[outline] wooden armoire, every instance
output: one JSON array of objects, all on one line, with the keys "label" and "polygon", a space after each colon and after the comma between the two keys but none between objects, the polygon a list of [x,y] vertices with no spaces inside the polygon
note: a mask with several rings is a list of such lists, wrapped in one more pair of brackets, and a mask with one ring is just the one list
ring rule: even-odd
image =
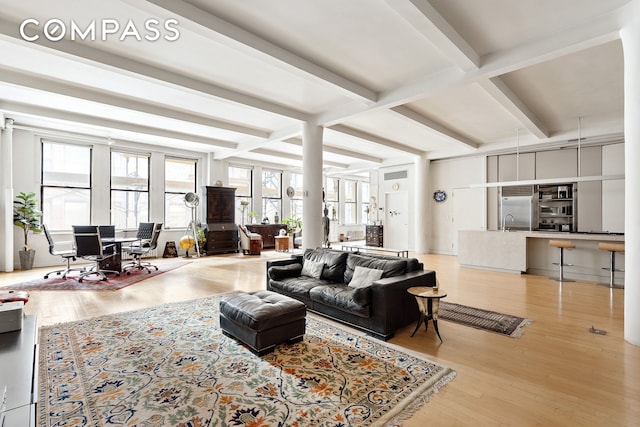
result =
[{"label": "wooden armoire", "polygon": [[235,196],[236,188],[216,186],[205,186],[203,192],[205,196],[206,217],[207,229],[207,237],[206,250],[207,254],[213,254],[239,251],[238,244],[239,239],[237,226],[235,223]]}]

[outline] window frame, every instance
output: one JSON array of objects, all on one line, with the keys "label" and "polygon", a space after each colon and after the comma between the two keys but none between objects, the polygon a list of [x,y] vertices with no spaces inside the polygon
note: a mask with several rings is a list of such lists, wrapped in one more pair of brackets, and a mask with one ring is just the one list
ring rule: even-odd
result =
[{"label": "window frame", "polygon": [[[45,195],[46,189],[56,189],[79,190],[88,192],[88,213],[87,223],[91,223],[92,214],[93,188],[93,147],[90,145],[80,144],[66,141],[50,140],[46,138],[40,138],[40,209],[42,213],[41,223],[47,224],[50,231],[56,232],[71,231],[71,225],[67,228],[58,228],[49,226],[55,222],[47,220],[48,216],[45,208],[47,199]],[[49,144],[76,147],[88,150],[89,171],[88,178],[89,176],[88,184],[84,186],[58,185],[45,184],[45,158],[44,154],[45,148],[45,144]]]},{"label": "window frame", "polygon": [[[110,210],[110,218],[111,224],[115,225],[118,230],[136,230],[140,222],[148,222],[150,216],[151,196],[151,155],[150,153],[113,149],[110,152],[109,182]],[[146,190],[123,188],[114,188],[114,176],[113,171],[115,154],[128,155],[146,159],[147,166],[146,182]],[[127,199],[132,194],[146,194],[147,209],[146,214],[137,216],[136,223],[132,225],[126,224],[123,227],[122,224],[116,224],[114,201],[114,193],[123,193],[127,195]],[[126,212],[125,217],[130,215]]]},{"label": "window frame", "polygon": [[[197,194],[198,182],[198,159],[188,157],[174,156],[165,156],[163,162],[164,179],[163,182],[163,202],[164,212],[163,219],[164,223],[163,228],[169,230],[186,228],[191,221],[191,209],[184,205],[185,219],[184,225],[175,225],[170,222],[167,217],[168,213],[167,204],[168,200],[166,195],[176,196],[180,195],[182,200],[187,193],[192,192]],[[193,191],[182,192],[176,191],[167,191],[167,162],[172,160],[183,162],[192,162],[194,167],[193,174]]]}]

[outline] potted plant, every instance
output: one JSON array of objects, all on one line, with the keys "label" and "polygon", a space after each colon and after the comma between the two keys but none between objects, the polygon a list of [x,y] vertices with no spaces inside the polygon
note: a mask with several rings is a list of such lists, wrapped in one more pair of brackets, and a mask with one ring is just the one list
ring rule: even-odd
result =
[{"label": "potted plant", "polygon": [[247,213],[250,223],[254,223],[256,218],[258,216],[256,211],[249,211],[248,214]]},{"label": "potted plant", "polygon": [[294,248],[294,234],[302,229],[302,220],[298,218],[294,217],[285,218],[282,222],[286,227],[287,234],[289,237],[289,248]]},{"label": "potted plant", "polygon": [[35,250],[31,248],[28,243],[29,231],[36,233],[41,232],[40,225],[40,220],[43,213],[37,207],[37,202],[35,193],[31,192],[27,193],[21,191],[15,198],[13,210],[13,221],[15,225],[23,229],[24,235],[24,243],[23,250],[19,251],[20,264],[22,270],[28,270],[32,269],[35,255]]},{"label": "potted plant", "polygon": [[286,218],[281,222],[286,226],[287,234],[292,235],[296,232],[300,230],[302,227],[302,220],[298,218],[292,217],[288,218]]}]

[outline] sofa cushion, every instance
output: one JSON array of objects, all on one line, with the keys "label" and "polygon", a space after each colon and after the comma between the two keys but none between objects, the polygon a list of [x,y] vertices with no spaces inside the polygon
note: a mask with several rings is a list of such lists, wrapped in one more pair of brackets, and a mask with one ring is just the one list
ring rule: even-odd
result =
[{"label": "sofa cushion", "polygon": [[347,256],[349,255],[347,252],[335,251],[319,248],[315,249],[306,249],[303,258],[306,260],[318,261],[323,262],[325,266],[322,272],[321,279],[333,282],[344,283],[344,276],[346,265]]},{"label": "sofa cushion", "polygon": [[305,259],[303,263],[301,274],[305,276],[311,277],[316,279],[320,279],[325,265],[322,261],[314,261],[309,259]]},{"label": "sofa cushion", "polygon": [[282,280],[286,278],[297,277],[301,275],[302,267],[303,266],[299,263],[290,264],[281,266],[273,266],[269,268],[268,273],[270,279],[275,280]]},{"label": "sofa cushion", "polygon": [[356,289],[340,284],[326,284],[328,285],[319,286],[312,288],[309,293],[311,300],[329,306],[335,307],[343,311],[362,317],[369,317],[370,313],[371,287]]},{"label": "sofa cushion", "polygon": [[315,287],[323,285],[331,284],[331,282],[316,279],[306,276],[298,276],[300,277],[286,278],[279,280],[271,280],[269,283],[270,288],[276,291],[281,291],[285,294],[293,296],[299,296],[306,299],[309,299],[309,291]]},{"label": "sofa cushion", "polygon": [[360,266],[368,268],[383,270],[382,278],[391,277],[401,275],[406,273],[406,260],[396,260],[382,259],[375,257],[370,257],[366,255],[361,255],[349,253],[346,264],[346,268],[344,274],[344,283],[349,283],[352,279],[356,267]]},{"label": "sofa cushion", "polygon": [[354,272],[353,276],[348,286],[355,288],[361,288],[369,286],[375,281],[381,278],[383,271],[379,269],[368,268],[360,266],[356,266]]}]

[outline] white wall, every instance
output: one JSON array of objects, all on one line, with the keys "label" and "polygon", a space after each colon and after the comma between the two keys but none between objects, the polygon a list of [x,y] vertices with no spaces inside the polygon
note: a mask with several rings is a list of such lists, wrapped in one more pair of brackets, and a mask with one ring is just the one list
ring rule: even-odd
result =
[{"label": "white wall", "polygon": [[[389,212],[390,207],[385,206],[385,202],[387,194],[394,193],[401,191],[408,193],[408,218],[409,230],[407,238],[407,246],[409,250],[414,250],[415,241],[414,240],[414,233],[412,233],[413,224],[415,220],[415,204],[414,199],[415,191],[415,169],[414,164],[406,164],[389,167],[379,168],[377,176],[377,193],[373,193],[375,186],[372,179],[371,194],[377,194],[377,201],[379,209],[378,214],[383,226],[383,245],[387,246],[385,243],[387,235],[391,233],[396,233],[399,231],[388,227],[385,223],[385,214]],[[402,171],[407,171],[407,177],[402,179],[385,180],[385,173],[401,172]],[[397,184],[396,188],[393,187]]]},{"label": "white wall", "polygon": [[[473,189],[472,193],[479,193],[481,197],[476,199],[472,194],[472,199],[479,200],[480,205],[470,209],[454,209],[454,204],[453,195],[456,189],[468,188],[471,184],[485,183],[485,167],[486,162],[484,156],[455,159],[432,161],[430,167],[430,195],[439,189],[446,192],[448,196],[445,202],[437,203],[432,199],[430,204],[431,208],[431,238],[430,251],[434,253],[456,255],[457,225],[454,223],[467,224],[476,224],[480,223],[486,228],[486,198],[484,189]],[[454,218],[454,210],[461,216]]]}]

